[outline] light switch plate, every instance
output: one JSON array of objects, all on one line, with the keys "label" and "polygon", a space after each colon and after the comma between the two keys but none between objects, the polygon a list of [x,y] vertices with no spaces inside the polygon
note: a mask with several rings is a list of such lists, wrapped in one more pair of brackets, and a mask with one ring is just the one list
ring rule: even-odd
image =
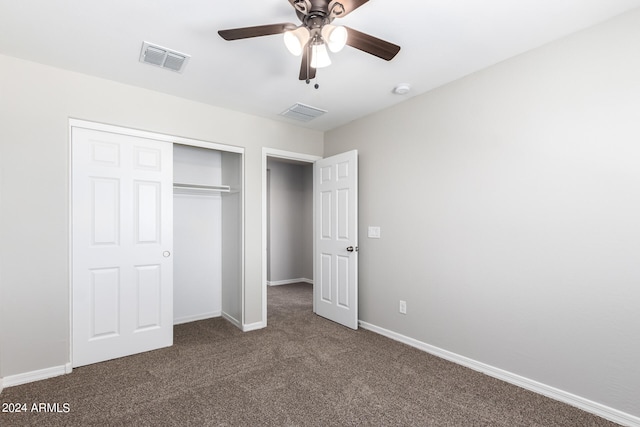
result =
[{"label": "light switch plate", "polygon": [[400,300],[399,303],[399,313],[403,314],[407,314],[407,305],[406,301]]},{"label": "light switch plate", "polygon": [[377,238],[377,239],[381,238],[381,231],[380,227],[376,226],[369,226],[368,229],[368,237],[371,238]]}]

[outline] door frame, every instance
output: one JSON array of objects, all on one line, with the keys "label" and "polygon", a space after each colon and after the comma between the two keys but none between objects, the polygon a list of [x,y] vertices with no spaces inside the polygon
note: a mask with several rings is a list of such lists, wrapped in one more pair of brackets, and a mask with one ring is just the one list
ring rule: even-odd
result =
[{"label": "door frame", "polygon": [[[241,293],[241,301],[240,308],[242,325],[236,325],[242,330],[244,326],[245,300],[245,193],[245,149],[240,147],[176,136],[120,126],[101,123],[75,118],[69,118],[68,129],[68,210],[68,246],[69,272],[73,272],[73,197],[72,178],[73,174],[72,163],[72,128],[81,128],[143,138],[174,144],[178,144],[240,154],[241,158],[241,189],[242,193],[241,202],[241,260],[241,277],[240,281]],[[69,285],[69,304],[68,308],[69,330],[69,363],[65,365],[65,372],[71,374],[73,363],[73,278],[70,274]]]},{"label": "door frame", "polygon": [[267,219],[268,215],[267,210],[267,161],[269,157],[281,159],[298,161],[311,164],[324,157],[264,147],[262,149],[262,271],[261,275],[262,285],[262,327],[267,327],[267,234]]}]

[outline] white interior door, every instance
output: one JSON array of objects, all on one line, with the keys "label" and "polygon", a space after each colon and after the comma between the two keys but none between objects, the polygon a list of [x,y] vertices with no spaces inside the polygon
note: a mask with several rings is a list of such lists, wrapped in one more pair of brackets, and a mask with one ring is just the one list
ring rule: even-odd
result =
[{"label": "white interior door", "polygon": [[358,328],[358,236],[357,151],[354,150],[314,162],[314,309],[318,315],[354,329]]},{"label": "white interior door", "polygon": [[172,345],[173,329],[172,198],[172,144],[148,139],[74,127],[72,131],[72,224],[73,268],[72,278],[73,330],[73,366],[80,366]]}]

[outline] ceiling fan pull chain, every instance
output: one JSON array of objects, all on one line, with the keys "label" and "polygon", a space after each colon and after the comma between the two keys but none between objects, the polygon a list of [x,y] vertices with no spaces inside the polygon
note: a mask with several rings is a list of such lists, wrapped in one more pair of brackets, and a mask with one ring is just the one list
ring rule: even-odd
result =
[{"label": "ceiling fan pull chain", "polygon": [[308,53],[306,57],[306,84],[310,84],[310,77],[309,79],[310,74],[311,46],[311,40],[307,46],[308,52]]}]

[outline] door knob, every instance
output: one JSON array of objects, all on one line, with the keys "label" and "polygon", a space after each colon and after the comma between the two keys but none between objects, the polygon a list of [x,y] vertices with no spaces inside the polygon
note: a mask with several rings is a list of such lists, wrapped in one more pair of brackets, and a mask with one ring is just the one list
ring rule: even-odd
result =
[{"label": "door knob", "polygon": [[351,252],[358,251],[358,247],[356,245],[355,249],[354,246],[350,246],[345,249],[349,252]]},{"label": "door knob", "polygon": [[170,256],[170,252],[168,251],[164,251],[163,253],[163,257],[165,257],[165,258]]}]

